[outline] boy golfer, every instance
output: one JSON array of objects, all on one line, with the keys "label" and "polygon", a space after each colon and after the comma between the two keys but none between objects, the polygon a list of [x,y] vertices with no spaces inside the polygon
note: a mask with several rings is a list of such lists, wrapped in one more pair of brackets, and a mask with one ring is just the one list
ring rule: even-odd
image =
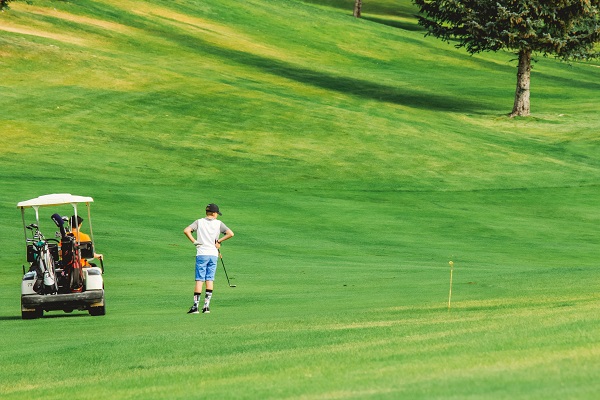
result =
[{"label": "boy golfer", "polygon": [[[194,301],[193,305],[188,312],[190,314],[199,314],[198,306],[200,301],[204,282],[206,282],[205,298],[202,313],[210,313],[209,307],[212,295],[214,278],[219,254],[218,250],[222,242],[234,236],[234,233],[222,222],[218,220],[218,216],[222,214],[216,204],[211,203],[206,206],[206,217],[195,221],[190,225],[184,229],[184,233],[191,242],[196,246],[197,250],[195,272],[195,280]],[[197,239],[193,238],[192,232],[196,232]],[[224,236],[219,238],[222,233]]]}]

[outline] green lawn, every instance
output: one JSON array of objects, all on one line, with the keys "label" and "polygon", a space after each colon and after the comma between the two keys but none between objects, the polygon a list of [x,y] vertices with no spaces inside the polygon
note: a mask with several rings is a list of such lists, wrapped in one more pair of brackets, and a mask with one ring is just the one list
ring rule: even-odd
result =
[{"label": "green lawn", "polygon": [[[422,34],[409,1],[379,0],[363,4],[364,19],[352,19],[352,2],[331,0],[87,1],[11,2],[11,10],[0,13],[0,225],[0,395],[1,399],[61,398],[168,399],[211,398],[242,399],[594,399],[600,391],[599,271],[600,175],[599,63],[565,63],[541,57],[532,71],[532,117],[510,119],[516,75],[515,55],[501,53],[472,56]],[[82,312],[49,312],[40,320],[24,321],[20,318],[20,281],[25,252],[18,202],[50,192],[91,196],[96,249],[105,254],[107,315],[93,318]],[[232,289],[219,268],[210,315],[186,315],[192,300],[194,249],[181,232],[213,201],[236,236],[222,247]],[[450,260],[454,261],[452,307],[448,310]],[[48,235],[52,233],[49,215],[44,216]]]}]

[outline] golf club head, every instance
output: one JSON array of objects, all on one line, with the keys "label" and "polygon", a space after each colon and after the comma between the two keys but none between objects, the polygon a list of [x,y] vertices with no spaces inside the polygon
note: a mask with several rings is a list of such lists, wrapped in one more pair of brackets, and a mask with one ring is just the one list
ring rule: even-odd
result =
[{"label": "golf club head", "polygon": [[67,236],[66,235],[66,231],[64,227],[64,219],[60,215],[55,213],[55,214],[52,215],[51,218],[60,230],[61,237]]},{"label": "golf club head", "polygon": [[57,227],[61,227],[64,225],[64,221],[60,215],[55,213],[55,214],[52,215],[51,218],[56,225]]}]

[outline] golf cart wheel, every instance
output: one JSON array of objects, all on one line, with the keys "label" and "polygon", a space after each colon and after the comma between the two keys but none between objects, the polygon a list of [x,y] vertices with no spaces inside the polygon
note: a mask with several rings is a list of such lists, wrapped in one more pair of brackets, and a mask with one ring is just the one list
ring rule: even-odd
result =
[{"label": "golf cart wheel", "polygon": [[90,307],[88,311],[91,316],[102,316],[106,314],[105,307],[106,306],[100,306],[96,307]]},{"label": "golf cart wheel", "polygon": [[34,311],[22,311],[22,319],[34,319],[41,318],[43,315],[43,309],[37,309]]}]

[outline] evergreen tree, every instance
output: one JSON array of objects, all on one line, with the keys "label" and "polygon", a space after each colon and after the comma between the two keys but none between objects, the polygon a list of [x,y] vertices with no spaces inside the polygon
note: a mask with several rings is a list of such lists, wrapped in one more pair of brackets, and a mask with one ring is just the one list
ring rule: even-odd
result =
[{"label": "evergreen tree", "polygon": [[448,42],[457,40],[456,47],[463,47],[471,54],[487,51],[510,50],[518,55],[517,83],[514,104],[511,116],[526,116],[530,114],[530,75],[532,54],[551,55],[563,60],[584,60],[600,56],[594,45],[600,41],[600,0],[418,0],[412,0],[420,9],[419,23],[427,30],[427,35],[432,35]]}]

